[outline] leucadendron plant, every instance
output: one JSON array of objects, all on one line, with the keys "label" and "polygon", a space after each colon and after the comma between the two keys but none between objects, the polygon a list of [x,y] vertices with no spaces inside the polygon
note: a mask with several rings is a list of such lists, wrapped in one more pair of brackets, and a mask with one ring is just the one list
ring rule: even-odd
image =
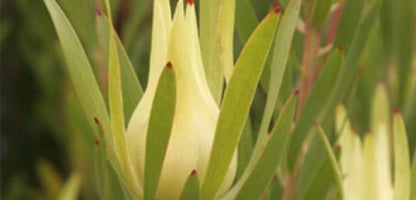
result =
[{"label": "leucadendron plant", "polygon": [[359,135],[351,126],[344,106],[340,105],[337,108],[337,131],[340,135],[338,141],[341,151],[339,163],[343,177],[344,199],[348,200],[373,199],[410,199],[411,172],[410,165],[410,158],[405,128],[402,115],[398,109],[391,113],[389,101],[385,87],[379,83],[376,89],[373,98],[372,110],[371,131],[365,135],[362,142]]},{"label": "leucadendron plant", "polygon": [[[196,198],[207,199],[218,198],[225,195],[234,181],[237,165],[237,146],[249,109],[259,79],[275,34],[280,15],[280,8],[273,9],[255,29],[234,66],[232,53],[224,51],[221,55],[224,60],[230,60],[231,64],[224,61],[223,69],[228,72],[227,85],[220,109],[208,83],[202,58],[194,2],[190,0],[186,2],[178,1],[173,17],[171,17],[169,0],[155,0],[153,7],[153,27],[149,77],[147,87],[143,94],[136,78],[132,73],[132,67],[112,27],[109,2],[105,0],[106,16],[102,10],[97,10],[97,19],[98,29],[103,31],[108,51],[108,74],[109,116],[103,99],[91,70],[87,59],[77,36],[57,3],[52,0],[45,0],[57,30],[68,64],[68,68],[87,114],[98,125],[97,144],[99,157],[98,170],[105,177],[99,177],[102,198],[120,198],[117,193],[117,184],[121,185],[122,197],[130,199],[165,199]],[[300,1],[293,1],[287,20],[294,21],[297,15]],[[124,113],[123,103],[131,105],[130,101],[137,102],[131,117]],[[231,9],[236,5],[232,2],[223,4],[224,9]],[[232,41],[222,41],[225,49],[232,46]],[[280,125],[287,130],[289,117]],[[127,129],[124,124],[124,117],[130,117]],[[232,13],[223,13],[224,18],[232,16]],[[290,23],[287,28],[294,30],[294,24]],[[130,100],[132,96],[140,99]],[[257,168],[249,170],[248,175]],[[233,31],[229,31],[228,35],[233,35]],[[114,170],[116,177],[110,173]],[[242,183],[246,187],[246,179]],[[224,38],[230,37],[224,33]],[[262,182],[267,183],[268,178]]]},{"label": "leucadendron plant", "polygon": [[[169,0],[153,0],[152,27],[149,70],[148,76],[141,69],[136,72],[126,50],[135,36],[128,31],[121,40],[113,25],[114,13],[109,0],[97,0],[96,27],[98,46],[102,56],[97,56],[95,65],[91,65],[77,34],[56,0],[43,0],[50,14],[66,59],[68,72],[88,120],[95,131],[97,186],[102,199],[203,199],[283,199],[287,200],[324,199],[407,199],[416,196],[416,189],[409,189],[410,157],[414,138],[410,137],[407,145],[405,127],[398,111],[393,114],[393,123],[387,118],[390,114],[385,91],[382,86],[377,86],[381,73],[379,57],[383,54],[380,42],[385,36],[378,24],[382,0],[319,1],[279,0],[278,5],[268,5],[260,15],[261,5],[253,6],[250,0],[221,0],[179,1],[173,6]],[[400,93],[399,105],[410,104],[416,100],[406,100],[407,90],[390,88],[393,84],[387,86],[392,94]],[[405,120],[412,120],[412,106],[399,106],[403,111]],[[354,132],[356,128],[372,132],[365,135],[365,145],[361,147],[359,134]],[[416,77],[407,76],[409,81],[399,81],[403,87],[408,87]],[[142,88],[138,77],[147,77],[146,88]],[[389,156],[390,148],[394,148],[394,163]],[[394,164],[394,183],[390,173]],[[393,140],[390,139],[391,123],[393,127]],[[369,100],[375,90],[374,102]],[[94,70],[99,71],[98,82]],[[354,116],[347,119],[346,112]],[[403,57],[406,64],[410,57]],[[338,106],[342,102],[346,108]],[[381,82],[398,81],[393,79]]]}]

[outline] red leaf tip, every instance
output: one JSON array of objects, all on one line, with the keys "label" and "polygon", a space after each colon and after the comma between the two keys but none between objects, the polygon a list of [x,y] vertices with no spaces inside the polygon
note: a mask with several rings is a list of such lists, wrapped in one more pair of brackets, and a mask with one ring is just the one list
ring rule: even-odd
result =
[{"label": "red leaf tip", "polygon": [[98,118],[96,117],[94,117],[94,120],[96,124],[99,124],[100,122]]},{"label": "red leaf tip", "polygon": [[197,171],[194,169],[193,169],[190,175],[192,176],[197,174]]},{"label": "red leaf tip", "polygon": [[172,65],[171,61],[168,61],[166,64],[167,69],[168,68],[172,68],[173,65]]},{"label": "red leaf tip", "polygon": [[294,91],[294,95],[298,95],[300,91],[301,90],[297,89]]},{"label": "red leaf tip", "polygon": [[97,16],[101,16],[102,14],[102,10],[97,8],[96,10],[96,14]]},{"label": "red leaf tip", "polygon": [[401,111],[397,108],[396,108],[393,110],[394,114],[399,114],[400,112]]},{"label": "red leaf tip", "polygon": [[319,127],[320,126],[318,121],[315,120],[313,123],[313,124],[315,127]]},{"label": "red leaf tip", "polygon": [[98,139],[95,140],[95,145],[98,146],[99,146],[100,143]]},{"label": "red leaf tip", "polygon": [[194,1],[192,0],[188,0],[188,4],[191,5],[195,4],[194,3]]},{"label": "red leaf tip", "polygon": [[281,7],[279,6],[274,9],[274,13],[280,13],[281,11]]},{"label": "red leaf tip", "polygon": [[343,51],[343,46],[340,45],[336,48],[340,51]]}]

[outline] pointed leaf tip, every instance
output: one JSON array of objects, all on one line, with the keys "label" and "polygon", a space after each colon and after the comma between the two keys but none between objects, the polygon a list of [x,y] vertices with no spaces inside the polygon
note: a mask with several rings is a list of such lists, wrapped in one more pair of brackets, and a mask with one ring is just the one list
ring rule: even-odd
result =
[{"label": "pointed leaf tip", "polygon": [[98,118],[96,117],[94,117],[94,121],[96,124],[100,124],[100,122]]},{"label": "pointed leaf tip", "polygon": [[102,14],[102,10],[98,8],[95,10],[97,16],[101,16]]},{"label": "pointed leaf tip", "polygon": [[95,140],[95,145],[98,146],[99,146],[100,143],[98,139]]},{"label": "pointed leaf tip", "polygon": [[194,3],[194,1],[192,0],[188,0],[188,3],[191,7]]},{"label": "pointed leaf tip", "polygon": [[394,114],[400,114],[400,110],[397,108],[396,107],[393,111]]},{"label": "pointed leaf tip", "polygon": [[168,61],[165,66],[168,68],[172,68],[173,66],[171,62],[172,61]]},{"label": "pointed leaf tip", "polygon": [[313,123],[314,126],[318,128],[320,127],[320,126],[319,122],[315,120]]},{"label": "pointed leaf tip", "polygon": [[341,51],[339,52],[343,51],[343,46],[340,45],[337,47],[338,51]]},{"label": "pointed leaf tip", "polygon": [[197,170],[193,169],[190,175],[191,176],[193,176],[197,174]]},{"label": "pointed leaf tip", "polygon": [[300,90],[298,89],[297,88],[294,92],[294,95],[297,96],[299,94]]},{"label": "pointed leaf tip", "polygon": [[274,9],[274,13],[280,13],[281,11],[281,7],[279,6]]}]

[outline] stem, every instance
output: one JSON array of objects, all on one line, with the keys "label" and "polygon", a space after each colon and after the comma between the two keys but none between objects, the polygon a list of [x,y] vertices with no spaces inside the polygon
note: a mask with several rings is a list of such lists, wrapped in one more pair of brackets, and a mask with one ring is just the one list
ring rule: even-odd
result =
[{"label": "stem", "polygon": [[317,59],[320,46],[320,42],[321,34],[320,28],[316,28],[316,29],[311,26],[311,16],[313,8],[313,4],[309,2],[308,9],[306,10],[305,31],[305,39],[303,55],[303,59],[301,69],[301,84],[298,104],[296,117],[298,117],[310,92],[312,88],[316,78],[319,73],[320,67]]},{"label": "stem", "polygon": [[343,3],[340,3],[331,15],[332,16],[331,19],[329,27],[329,29],[327,37],[327,44],[332,44],[335,39],[337,29],[339,22],[340,17],[343,6]]}]

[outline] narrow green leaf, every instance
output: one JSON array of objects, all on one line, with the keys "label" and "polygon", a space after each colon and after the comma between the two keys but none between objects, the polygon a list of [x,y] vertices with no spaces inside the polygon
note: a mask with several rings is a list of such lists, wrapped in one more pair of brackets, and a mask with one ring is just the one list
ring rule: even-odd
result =
[{"label": "narrow green leaf", "polygon": [[200,0],[200,41],[202,57],[205,70],[206,78],[212,94],[219,106],[222,94],[223,82],[223,72],[221,68],[221,58],[220,58],[218,41],[219,41],[218,21],[220,0]]},{"label": "narrow green leaf", "polygon": [[135,43],[137,39],[137,36],[141,30],[140,31],[140,26],[144,24],[141,22],[146,15],[148,10],[151,8],[151,1],[145,0],[134,0],[136,1],[132,1],[132,4],[130,8],[130,12],[128,17],[126,17],[126,21],[125,24],[122,29],[123,33],[122,35],[123,41],[126,46],[126,49],[130,50]]},{"label": "narrow green leaf", "polygon": [[405,126],[401,115],[399,112],[395,112],[393,118],[393,130],[394,152],[394,200],[409,199],[410,195],[410,189],[411,181],[410,177],[411,173],[410,164],[410,158],[408,146],[407,137]]},{"label": "narrow green leaf", "polygon": [[152,106],[149,120],[148,133],[146,139],[145,163],[144,194],[145,199],[156,199],[157,188],[162,170],[163,163],[167,148],[169,139],[170,137],[174,114],[176,98],[176,89],[175,74],[170,63],[169,62],[163,71],[157,87],[154,100]]},{"label": "narrow green leaf", "polygon": [[301,170],[300,168],[298,183],[296,187],[295,198],[297,200],[321,199],[325,199],[327,195],[335,181],[335,177],[333,171],[333,169],[330,163],[330,159],[327,154],[322,140],[318,138],[317,134],[315,133],[309,145],[310,147],[304,158]]},{"label": "narrow green leaf", "polygon": [[397,41],[397,43],[395,47],[397,59],[398,81],[398,101],[397,105],[402,109],[406,102],[409,98],[409,90],[411,86],[411,75],[414,71],[412,73],[412,57],[414,53],[414,27],[415,19],[414,14],[416,5],[414,0],[402,0],[392,2],[392,4],[394,11],[393,15],[394,19],[393,30],[395,34],[394,37]]},{"label": "narrow green leaf", "polygon": [[234,32],[235,4],[235,0],[228,0],[226,1],[222,0],[219,5],[218,27],[219,33],[219,51],[222,67],[223,72],[228,83],[230,79],[232,74],[234,64],[233,51]]},{"label": "narrow green leaf", "polygon": [[311,24],[314,27],[322,26],[325,22],[327,18],[329,13],[330,13],[330,9],[332,4],[332,0],[317,0],[319,1],[314,1]]},{"label": "narrow green leaf", "polygon": [[[108,44],[109,44],[108,53],[108,90],[111,125],[111,132],[110,136],[114,143],[114,152],[115,150],[118,166],[116,169],[120,173],[116,174],[122,179],[124,184],[128,185],[128,195],[132,194],[135,196],[141,196],[142,192],[139,184],[135,176],[129,155],[126,142],[126,134],[123,103],[122,86],[120,64],[118,51],[115,39],[115,34],[113,31],[109,31]],[[111,18],[109,4],[108,0],[106,0],[107,15]],[[108,20],[109,27],[113,27],[111,20]]]},{"label": "narrow green leaf", "polygon": [[53,199],[57,199],[60,195],[61,192],[63,188],[63,181],[58,171],[54,168],[52,164],[46,160],[41,160],[36,163],[36,165],[37,175],[42,187],[46,192],[48,198]]},{"label": "narrow green leaf", "polygon": [[108,18],[102,14],[97,16],[97,23],[98,40],[100,41],[105,53],[105,57],[108,58],[108,41],[109,31],[112,31],[116,38],[117,48],[119,56],[121,75],[122,87],[124,114],[125,118],[128,122],[130,118],[139,101],[143,94],[143,90],[136,75],[134,68],[120,40],[117,36],[112,27],[110,30]]},{"label": "narrow green leaf", "polygon": [[298,156],[299,151],[303,142],[312,126],[313,122],[322,111],[331,95],[334,93],[334,90],[342,64],[343,58],[342,52],[339,50],[335,50],[331,55],[327,63],[323,69],[311,91],[298,118],[295,129],[291,135],[289,148],[288,155],[288,162],[290,169],[293,169]]},{"label": "narrow green leaf", "polygon": [[78,196],[81,184],[81,175],[75,172],[73,172],[70,176],[69,180],[68,180],[64,186],[63,190],[59,199],[62,200],[76,200]]},{"label": "narrow green leaf", "polygon": [[[249,176],[243,184],[239,189],[237,199],[259,199],[272,179],[277,167],[281,160],[284,150],[286,147],[286,143],[290,133],[290,129],[293,121],[298,91],[296,91],[287,101],[282,109],[280,114],[272,131],[268,136],[270,138],[268,143],[263,153],[256,164],[253,170],[249,172]],[[236,186],[237,188],[241,181],[239,181]]]},{"label": "narrow green leaf", "polygon": [[193,170],[195,171],[192,171],[187,180],[183,190],[181,196],[180,200],[195,200],[199,199],[199,182],[197,174],[197,171]]},{"label": "narrow green leaf", "polygon": [[324,144],[325,149],[328,157],[329,157],[330,164],[332,168],[334,178],[337,186],[337,190],[338,190],[340,195],[340,199],[343,199],[344,196],[343,191],[342,177],[341,172],[339,168],[338,163],[336,159],[335,155],[323,129],[322,128],[318,123],[316,126],[317,127],[320,138]]},{"label": "narrow green leaf", "polygon": [[78,97],[90,123],[91,127],[95,127],[93,120],[96,117],[102,121],[104,129],[108,131],[110,129],[109,118],[106,106],[87,57],[81,43],[70,23],[63,12],[55,1],[56,0],[43,0],[50,14],[59,38],[67,63],[67,68]]},{"label": "narrow green leaf", "polygon": [[210,158],[210,162],[207,171],[206,177],[211,177],[204,180],[202,186],[202,199],[213,199],[215,196],[223,180],[236,148],[246,120],[248,116],[249,108],[254,96],[256,87],[266,60],[276,30],[279,13],[271,12],[265,18],[259,25],[243,49],[237,62],[232,76],[226,91],[222,106],[220,110],[212,152]]},{"label": "narrow green leaf", "polygon": [[254,141],[253,143],[253,132],[251,122],[251,118],[250,115],[246,122],[240,141],[238,145],[238,157],[237,162],[238,160],[237,168],[236,179],[238,180],[241,176],[246,168],[250,159],[252,153]]},{"label": "narrow green leaf", "polygon": [[118,199],[122,200],[126,199],[122,190],[121,182],[120,180],[121,178],[117,176],[116,170],[119,169],[117,162],[114,168],[108,161],[108,157],[111,156],[108,151],[109,147],[107,143],[109,141],[107,133],[104,130],[102,125],[100,121],[96,118],[95,120],[96,124],[95,139],[95,174],[97,182],[99,194],[102,199],[106,198],[113,199]]},{"label": "narrow green leaf", "polygon": [[269,86],[269,90],[267,94],[267,99],[266,104],[263,115],[259,133],[259,138],[254,150],[252,160],[249,165],[253,165],[255,160],[258,156],[260,150],[264,139],[268,130],[271,119],[275,110],[275,107],[283,80],[283,76],[285,72],[290,52],[291,45],[293,37],[295,30],[296,24],[298,20],[301,7],[301,0],[291,0],[282,18],[278,31],[277,31],[273,49],[274,54],[272,58],[270,79]]},{"label": "narrow green leaf", "polygon": [[383,73],[386,69],[387,60],[390,59],[385,56],[385,48],[383,41],[381,29],[379,24],[372,29],[369,37],[366,43],[362,61],[360,64],[360,74],[358,75],[353,88],[349,94],[346,102],[351,122],[358,133],[364,133],[369,131],[370,127],[372,95]]},{"label": "narrow green leaf", "polygon": [[412,152],[414,153],[416,149],[416,123],[412,123],[416,120],[416,80],[413,85],[413,92],[412,96],[408,101],[406,108],[405,106],[404,115],[405,123],[407,126],[407,136],[409,144],[409,149],[412,154]]},{"label": "narrow green leaf", "polygon": [[258,24],[258,20],[255,11],[254,11],[252,6],[250,0],[237,0],[236,9],[236,18],[235,23],[236,29],[240,37],[244,44],[248,39],[257,25]]},{"label": "narrow green leaf", "polygon": [[[359,68],[359,61],[370,31],[374,25],[376,21],[378,12],[380,5],[380,0],[370,0],[365,2],[365,6],[359,22],[357,31],[355,33],[350,47],[346,51],[346,56],[340,73],[340,77],[334,89],[335,93],[331,96],[325,111],[320,117],[325,118],[320,121],[326,121],[330,120],[330,115],[328,113],[332,111],[344,96],[350,87],[353,80]],[[341,45],[346,50],[344,43],[340,42],[339,43],[335,42],[334,44],[338,46]],[[356,15],[354,11],[348,15]],[[350,43],[351,40],[346,40],[345,38],[346,43]],[[338,29],[338,32],[341,32],[341,29]],[[353,1],[346,1],[346,3]],[[339,24],[342,24],[341,20]],[[363,2],[363,1],[357,0]]]},{"label": "narrow green leaf", "polygon": [[362,11],[365,6],[366,1],[358,0],[349,0],[347,1],[343,1],[343,3],[341,3],[342,8],[342,12],[339,21],[340,26],[338,26],[334,43],[334,46],[343,46],[346,51],[347,52],[348,52],[351,42],[353,39],[355,33],[358,32],[357,28],[359,24],[360,18],[363,14]]}]

